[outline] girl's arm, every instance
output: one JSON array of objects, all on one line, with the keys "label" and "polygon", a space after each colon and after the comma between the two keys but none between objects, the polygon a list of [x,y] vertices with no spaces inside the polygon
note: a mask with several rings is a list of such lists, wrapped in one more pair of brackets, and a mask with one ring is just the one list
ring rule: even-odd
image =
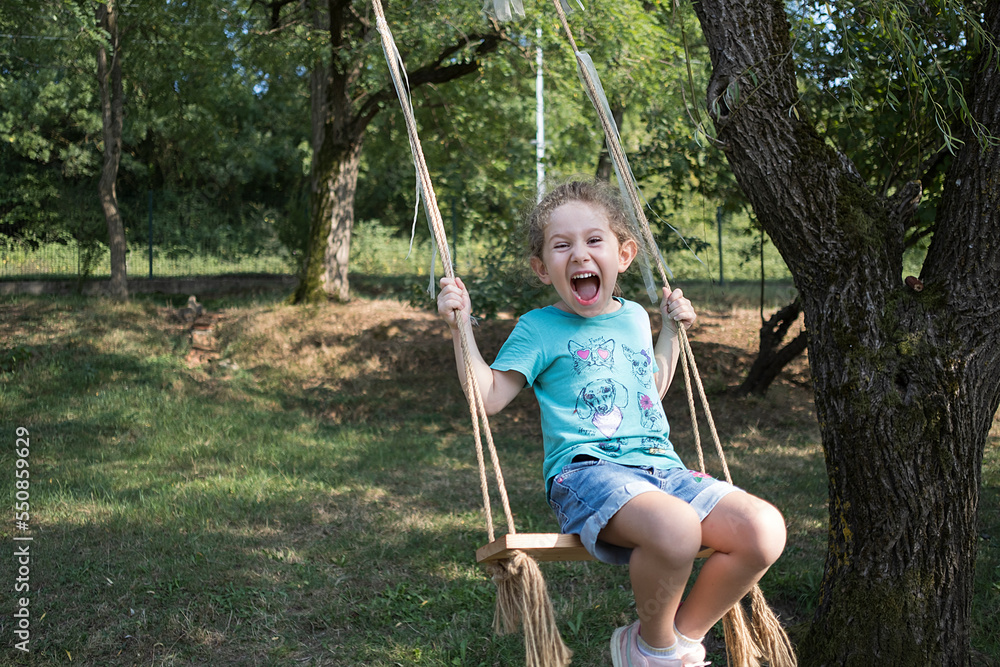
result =
[{"label": "girl's arm", "polygon": [[471,302],[467,291],[461,279],[457,278],[442,278],[440,282],[441,290],[438,296],[438,313],[449,325],[452,335],[459,378],[466,396],[469,397],[470,389],[464,359],[460,343],[461,338],[460,327],[465,331],[467,341],[470,347],[473,370],[479,386],[488,415],[496,414],[508,404],[525,385],[526,380],[524,375],[517,371],[498,371],[491,368],[482,357],[475,340],[471,324]]},{"label": "girl's arm", "polygon": [[685,330],[693,324],[697,316],[689,300],[683,296],[682,292],[679,288],[668,294],[664,288],[664,297],[660,306],[663,322],[662,329],[654,347],[654,356],[659,369],[655,376],[655,384],[661,399],[664,395],[673,378],[679,358],[680,349],[677,326],[683,326]]}]

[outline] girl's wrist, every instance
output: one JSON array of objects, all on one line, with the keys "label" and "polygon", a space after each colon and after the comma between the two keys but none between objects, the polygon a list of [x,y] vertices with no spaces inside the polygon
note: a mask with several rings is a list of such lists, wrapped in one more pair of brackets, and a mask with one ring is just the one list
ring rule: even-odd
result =
[{"label": "girl's wrist", "polygon": [[454,321],[449,320],[448,323],[452,333],[457,333],[462,326],[471,323],[470,317],[467,314],[457,313]]}]

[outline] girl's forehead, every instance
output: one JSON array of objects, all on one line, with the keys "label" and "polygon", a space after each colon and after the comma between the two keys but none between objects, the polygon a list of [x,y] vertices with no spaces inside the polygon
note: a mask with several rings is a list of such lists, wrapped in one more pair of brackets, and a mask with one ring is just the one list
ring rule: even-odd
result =
[{"label": "girl's forehead", "polygon": [[570,231],[577,228],[585,227],[589,229],[596,228],[611,230],[610,220],[604,209],[600,206],[576,200],[572,200],[557,207],[551,212],[545,230],[546,236],[561,231]]}]

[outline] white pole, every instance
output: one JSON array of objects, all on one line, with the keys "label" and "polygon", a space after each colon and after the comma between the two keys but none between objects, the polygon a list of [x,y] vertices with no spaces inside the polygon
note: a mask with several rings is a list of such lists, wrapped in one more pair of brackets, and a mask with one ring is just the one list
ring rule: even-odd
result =
[{"label": "white pole", "polygon": [[544,163],[545,155],[544,101],[543,92],[543,53],[541,44],[542,32],[541,27],[536,27],[536,158],[536,181],[537,197],[539,201],[544,197],[545,181],[545,167]]}]

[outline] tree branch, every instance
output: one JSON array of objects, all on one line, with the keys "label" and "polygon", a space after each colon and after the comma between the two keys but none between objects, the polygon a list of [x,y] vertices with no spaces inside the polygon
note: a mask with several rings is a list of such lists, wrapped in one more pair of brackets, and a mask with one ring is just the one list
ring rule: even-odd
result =
[{"label": "tree branch", "polygon": [[[946,174],[933,237],[921,274],[925,283],[939,285],[950,295],[956,310],[975,323],[1000,315],[1000,301],[984,302],[983,295],[992,294],[1000,277],[1000,244],[989,242],[1000,228],[1000,191],[995,178],[1000,171],[1000,146],[982,143],[980,133],[983,129],[992,137],[1000,136],[1000,72],[995,51],[985,45],[968,69],[966,90],[969,109],[979,126],[966,125],[964,143],[953,159]],[[983,26],[992,36],[1000,37],[1000,3],[986,3]]]},{"label": "tree branch", "polygon": [[806,350],[808,343],[808,332],[804,329],[790,342],[779,349],[789,330],[801,314],[801,302],[796,300],[777,311],[770,319],[762,323],[759,331],[760,343],[758,355],[743,382],[734,392],[739,396],[745,396],[751,393],[763,396],[772,382],[789,363]]},{"label": "tree branch", "polygon": [[270,27],[269,32],[273,32],[282,28],[280,17],[281,10],[288,5],[297,3],[301,0],[251,0],[250,6],[259,5],[269,10],[269,23]]},{"label": "tree branch", "polygon": [[[498,30],[494,32],[464,36],[461,40],[442,49],[431,61],[415,70],[407,73],[410,89],[427,84],[438,84],[457,79],[477,71],[481,64],[479,58],[497,49],[502,41],[506,41],[506,35]],[[354,119],[354,124],[360,128],[366,127],[376,115],[383,104],[395,97],[395,92],[391,84],[371,94],[359,105],[359,109]],[[476,42],[480,42],[473,52],[471,59],[465,62],[443,65],[455,54]]]},{"label": "tree branch", "polygon": [[922,184],[920,180],[912,180],[900,187],[894,195],[889,198],[889,204],[897,221],[904,229],[910,227],[910,221],[918,208],[923,192]]}]

